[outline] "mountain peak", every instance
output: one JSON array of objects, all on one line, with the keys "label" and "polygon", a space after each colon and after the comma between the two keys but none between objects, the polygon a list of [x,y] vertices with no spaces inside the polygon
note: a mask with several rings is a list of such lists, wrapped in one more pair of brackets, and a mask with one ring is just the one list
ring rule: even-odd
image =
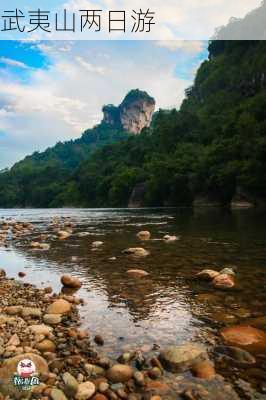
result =
[{"label": "mountain peak", "polygon": [[104,115],[103,122],[109,125],[122,128],[124,130],[134,134],[139,134],[143,128],[151,126],[150,125],[152,117],[155,107],[155,101],[147,92],[136,89],[130,91],[119,106],[114,106],[113,104],[105,105],[102,110]]}]

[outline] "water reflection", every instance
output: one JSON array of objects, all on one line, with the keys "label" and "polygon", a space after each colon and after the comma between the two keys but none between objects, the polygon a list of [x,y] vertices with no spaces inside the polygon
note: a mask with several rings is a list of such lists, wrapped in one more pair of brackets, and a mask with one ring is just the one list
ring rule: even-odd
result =
[{"label": "water reflection", "polygon": [[[205,327],[206,316],[215,319],[222,308],[234,305],[236,309],[243,308],[262,310],[265,305],[265,275],[266,271],[265,216],[251,210],[236,211],[232,212],[207,209],[193,211],[189,209],[175,210],[66,210],[0,210],[0,217],[8,217],[30,221],[40,227],[41,232],[48,235],[47,241],[52,245],[49,251],[38,251],[29,249],[28,242],[36,237],[22,239],[8,248],[0,251],[1,267],[5,268],[8,274],[15,277],[19,271],[27,271],[27,280],[40,285],[52,285],[57,292],[61,289],[60,276],[64,273],[71,273],[81,278],[83,282],[83,286],[79,293],[88,302],[81,310],[83,323],[94,333],[104,333],[107,345],[116,352],[120,352],[121,347],[154,343],[164,344],[181,342],[194,337]],[[235,264],[238,269],[238,287],[228,302],[224,293],[213,293],[211,288],[191,279],[196,272],[205,267],[221,268],[228,264]],[[69,217],[74,221],[74,235],[62,242],[55,237],[50,222],[54,216]],[[164,234],[175,234],[182,237],[179,241],[168,244],[161,240],[152,240],[142,244],[135,236],[140,229],[147,229],[151,231],[153,239],[161,239]],[[141,246],[150,251],[151,255],[144,259],[136,260],[121,254],[123,248]],[[146,269],[150,274],[147,278],[137,279],[127,276],[126,271],[132,268]],[[91,244],[94,240],[102,240],[105,244],[96,251],[92,251]],[[89,236],[79,237],[79,232],[88,232]],[[253,299],[247,304],[249,294]],[[227,308],[222,310],[225,314],[229,312]]]}]

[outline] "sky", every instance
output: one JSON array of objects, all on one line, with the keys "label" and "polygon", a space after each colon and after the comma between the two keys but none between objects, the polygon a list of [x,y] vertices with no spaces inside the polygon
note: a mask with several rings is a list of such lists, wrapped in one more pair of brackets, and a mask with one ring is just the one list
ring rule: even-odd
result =
[{"label": "sky", "polygon": [[102,105],[111,103],[119,105],[129,90],[138,88],[146,91],[156,99],[156,108],[178,108],[184,97],[184,90],[192,84],[197,69],[201,62],[207,58],[207,42],[197,41],[36,41],[30,42],[0,41],[0,169],[12,166],[13,163],[36,151],[42,151],[58,142],[76,138],[80,136],[84,130],[100,122],[102,118]]}]

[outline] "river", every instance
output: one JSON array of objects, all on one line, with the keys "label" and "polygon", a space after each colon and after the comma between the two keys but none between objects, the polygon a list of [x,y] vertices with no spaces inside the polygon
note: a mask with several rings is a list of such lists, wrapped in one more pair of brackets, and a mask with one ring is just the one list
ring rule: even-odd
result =
[{"label": "river", "polygon": [[[146,351],[155,344],[162,347],[171,344],[177,344],[190,340],[196,340],[209,345],[215,341],[221,327],[244,322],[249,318],[266,315],[266,214],[252,209],[224,210],[204,208],[194,210],[184,209],[14,209],[0,210],[0,218],[11,218],[20,221],[28,221],[38,228],[38,234],[10,241],[8,246],[0,248],[0,266],[6,270],[8,276],[18,278],[18,271],[24,271],[26,275],[25,280],[35,284],[39,287],[51,286],[57,291],[61,290],[60,276],[64,273],[72,274],[80,278],[83,284],[78,294],[87,301],[81,310],[82,324],[94,334],[104,335],[106,352],[115,355],[134,346]],[[237,285],[235,289],[229,292],[215,290],[208,284],[200,282],[194,278],[196,273],[203,269],[208,268],[219,270],[228,266],[233,266],[236,272]],[[68,239],[61,241],[56,238],[50,224],[55,216],[61,218],[70,217],[74,225],[73,233]],[[32,250],[28,243],[41,233],[48,236],[46,242],[51,243],[50,251]],[[142,246],[151,253],[147,258],[133,259],[121,253],[124,248]],[[132,268],[142,268],[150,274],[147,278],[139,279],[129,277],[125,271]],[[152,236],[150,241],[141,242],[136,237],[136,233],[141,230],[149,230]],[[165,234],[176,235],[180,239],[168,244],[162,239]],[[103,245],[94,251],[90,243],[97,240],[103,241]],[[80,237],[79,232],[87,232],[87,236]],[[249,377],[250,381],[258,381],[257,377]]]}]

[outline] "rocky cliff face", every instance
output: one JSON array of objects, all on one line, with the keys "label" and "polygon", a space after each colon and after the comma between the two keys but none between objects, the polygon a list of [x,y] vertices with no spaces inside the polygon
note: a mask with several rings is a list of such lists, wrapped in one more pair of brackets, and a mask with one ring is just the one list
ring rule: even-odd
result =
[{"label": "rocky cliff face", "polygon": [[103,122],[114,127],[121,128],[126,131],[135,134],[139,134],[144,127],[149,127],[151,122],[153,113],[155,108],[155,100],[145,92],[141,91],[137,89],[129,92],[121,104],[117,107],[113,105],[107,105],[103,107],[103,113],[104,115]]}]

